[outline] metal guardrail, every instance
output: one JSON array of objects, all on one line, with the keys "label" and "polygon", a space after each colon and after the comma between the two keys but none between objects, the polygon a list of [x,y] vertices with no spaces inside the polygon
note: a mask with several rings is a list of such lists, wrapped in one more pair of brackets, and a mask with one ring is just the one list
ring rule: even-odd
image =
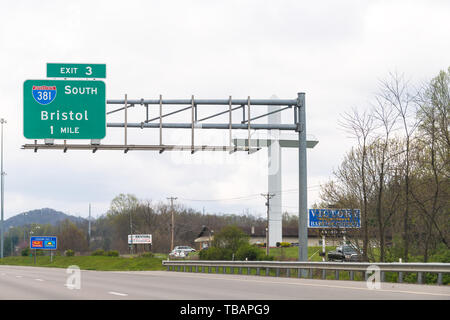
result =
[{"label": "metal guardrail", "polygon": [[417,273],[417,283],[422,284],[426,273],[434,273],[438,275],[437,280],[437,285],[443,285],[443,273],[450,273],[450,263],[377,263],[355,262],[306,262],[284,261],[218,261],[196,260],[166,260],[161,263],[167,267],[167,271],[185,271],[193,272],[194,267],[196,272],[204,272],[205,267],[209,274],[214,267],[217,274],[220,267],[225,274],[229,268],[231,273],[234,273],[234,269],[238,268],[238,274],[242,274],[242,269],[247,269],[247,274],[251,275],[251,269],[256,269],[256,275],[260,275],[263,269],[266,276],[270,276],[270,270],[275,270],[275,275],[280,277],[280,270],[286,270],[286,276],[290,278],[292,269],[296,271],[298,277],[312,278],[314,270],[322,270],[322,279],[326,278],[327,271],[335,271],[335,279],[339,279],[339,272],[347,270],[350,274],[350,280],[354,280],[355,272],[362,272],[365,280],[369,275],[368,268],[371,266],[377,266],[380,270],[381,281],[385,282],[385,272],[394,272],[398,273],[398,282],[403,283],[403,273]]}]

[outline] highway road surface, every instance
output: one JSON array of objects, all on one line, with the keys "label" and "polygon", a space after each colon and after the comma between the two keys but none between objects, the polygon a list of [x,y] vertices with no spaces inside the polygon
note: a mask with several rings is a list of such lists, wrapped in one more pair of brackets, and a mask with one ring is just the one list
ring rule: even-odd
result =
[{"label": "highway road surface", "polygon": [[192,300],[266,300],[337,299],[368,300],[389,299],[419,299],[450,300],[450,286],[382,283],[380,289],[368,289],[364,281],[322,280],[250,276],[242,275],[202,274],[162,271],[115,272],[111,271],[80,271],[80,289],[70,289],[66,281],[71,274],[66,273],[66,269],[16,266],[0,266],[0,299],[41,299],[62,300],[83,299],[87,300],[106,299]]}]

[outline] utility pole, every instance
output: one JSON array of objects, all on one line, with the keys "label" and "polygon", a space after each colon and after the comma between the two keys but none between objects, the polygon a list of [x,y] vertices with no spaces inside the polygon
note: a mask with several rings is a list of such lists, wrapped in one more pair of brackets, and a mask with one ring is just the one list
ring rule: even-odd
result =
[{"label": "utility pole", "polygon": [[91,203],[89,203],[89,212],[88,229],[88,245],[90,248],[91,232]]},{"label": "utility pole", "polygon": [[130,240],[131,238],[130,252],[131,256],[133,253],[133,236],[132,221],[132,215],[130,210]]},{"label": "utility pole", "polygon": [[174,248],[174,218],[173,201],[178,199],[176,198],[178,197],[168,197],[167,199],[171,201],[171,252]]},{"label": "utility pole", "polygon": [[266,194],[260,194],[266,199],[266,203],[265,204],[267,208],[267,214],[266,233],[266,254],[269,255],[269,246],[270,248],[269,239],[269,217],[270,199],[272,198],[276,195],[272,193],[268,193]]},{"label": "utility pole", "polygon": [[0,238],[1,236],[0,245],[0,258],[4,258],[4,204],[4,177],[5,173],[3,170],[3,126],[6,122],[6,120],[2,118],[0,119],[1,127],[1,166],[0,170],[1,180],[1,213],[0,234]]}]

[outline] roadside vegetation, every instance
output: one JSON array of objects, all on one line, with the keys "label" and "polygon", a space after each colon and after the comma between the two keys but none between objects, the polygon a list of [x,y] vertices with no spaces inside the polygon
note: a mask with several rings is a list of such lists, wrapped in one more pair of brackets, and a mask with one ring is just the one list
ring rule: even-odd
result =
[{"label": "roadside vegetation", "polygon": [[77,265],[83,270],[116,271],[133,271],[156,270],[164,270],[162,264],[162,260],[166,259],[167,255],[155,255],[151,257],[143,256],[122,257],[101,255],[89,256],[52,256],[52,262],[50,256],[46,255],[45,256],[39,255],[36,258],[36,265],[34,262],[34,256],[13,256],[0,259],[0,265],[37,266],[42,267],[66,268],[72,265]]}]

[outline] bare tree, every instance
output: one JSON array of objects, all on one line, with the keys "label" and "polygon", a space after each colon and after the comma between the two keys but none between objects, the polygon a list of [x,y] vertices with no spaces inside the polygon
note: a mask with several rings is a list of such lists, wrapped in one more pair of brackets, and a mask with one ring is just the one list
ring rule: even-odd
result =
[{"label": "bare tree", "polygon": [[449,86],[449,74],[441,70],[439,75],[432,80],[421,93],[417,100],[419,105],[418,116],[421,120],[419,130],[418,142],[419,146],[417,156],[419,165],[418,170],[422,182],[422,187],[415,193],[413,189],[411,194],[423,215],[426,226],[426,230],[424,242],[424,262],[428,261],[430,242],[432,238],[433,227],[437,230],[441,241],[448,247],[446,238],[438,222],[439,214],[445,212],[445,209],[448,205],[448,195],[445,190],[448,190],[448,179],[445,179],[445,173],[448,166],[449,154],[450,146],[448,142],[448,112],[450,107]]},{"label": "bare tree", "polygon": [[366,111],[362,112],[355,109],[354,108],[352,113],[345,113],[339,123],[342,128],[354,138],[357,140],[358,148],[361,152],[361,156],[359,160],[359,173],[361,180],[362,215],[363,220],[362,224],[363,234],[363,258],[366,262],[368,258],[369,237],[368,232],[368,195],[367,166],[367,148],[370,143],[371,136],[375,128],[373,114]]},{"label": "bare tree", "polygon": [[404,189],[405,202],[403,218],[403,234],[404,260],[408,262],[409,246],[410,206],[411,202],[410,198],[411,182],[411,144],[414,137],[413,135],[418,126],[418,122],[415,117],[415,102],[417,94],[411,94],[408,82],[404,80],[403,76],[396,73],[390,73],[390,78],[381,82],[381,87],[379,95],[379,99],[381,99],[397,111],[403,128],[403,132],[405,136],[405,159],[404,176],[405,180]]},{"label": "bare tree", "polygon": [[398,111],[392,107],[392,105],[386,102],[383,96],[375,96],[376,103],[374,109],[374,118],[380,125],[382,133],[376,141],[377,151],[372,158],[377,162],[376,166],[377,170],[373,170],[377,177],[374,177],[375,183],[377,183],[376,213],[378,224],[378,228],[380,243],[380,261],[385,262],[385,221],[382,205],[386,182],[386,170],[390,160],[388,159],[391,133],[394,129],[399,115]]}]

